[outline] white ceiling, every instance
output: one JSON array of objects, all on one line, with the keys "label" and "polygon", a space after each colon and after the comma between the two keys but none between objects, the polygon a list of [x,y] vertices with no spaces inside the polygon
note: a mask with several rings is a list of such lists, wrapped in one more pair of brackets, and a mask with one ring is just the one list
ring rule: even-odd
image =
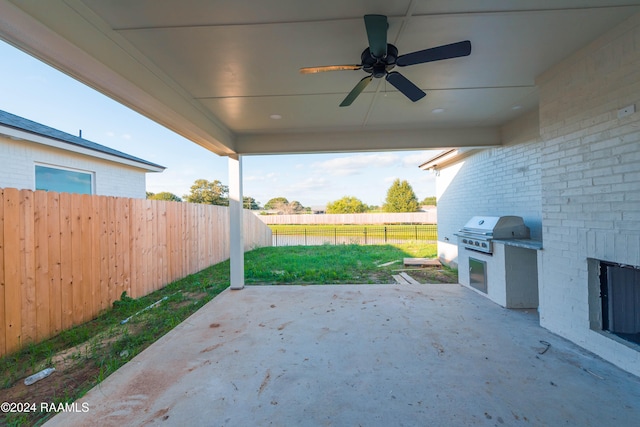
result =
[{"label": "white ceiling", "polygon": [[[500,143],[499,126],[538,106],[535,77],[640,9],[640,1],[616,0],[352,0],[271,0],[0,0],[0,37],[34,55],[220,155],[336,151],[365,151],[493,145]],[[425,98],[413,104],[383,79],[375,79],[350,107],[339,108],[340,102],[366,73],[362,71],[343,71],[300,75],[299,67],[360,63],[360,54],[368,45],[363,19],[364,14],[383,14],[389,17],[388,41],[396,45],[401,54],[464,40],[472,41],[471,56],[396,69],[427,93]],[[283,116],[279,121],[270,118],[274,113]]]}]

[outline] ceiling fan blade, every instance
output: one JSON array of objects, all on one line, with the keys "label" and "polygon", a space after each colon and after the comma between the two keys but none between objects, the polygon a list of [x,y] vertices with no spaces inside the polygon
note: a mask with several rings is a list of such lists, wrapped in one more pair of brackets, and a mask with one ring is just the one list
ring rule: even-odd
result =
[{"label": "ceiling fan blade", "polygon": [[340,105],[340,107],[350,106],[353,102],[359,95],[367,86],[371,81],[373,77],[372,75],[369,75],[360,80],[360,82],[356,85],[342,102]]},{"label": "ceiling fan blade", "polygon": [[365,25],[369,43],[369,47],[372,55],[377,58],[384,58],[387,53],[387,34],[388,24],[387,17],[383,15],[365,15],[364,17]]},{"label": "ceiling fan blade", "polygon": [[358,70],[362,69],[362,65],[333,65],[329,66],[308,67],[300,68],[300,74],[311,74],[315,73],[331,71],[354,70]]},{"label": "ceiling fan blade", "polygon": [[419,88],[409,80],[401,74],[397,72],[391,72],[387,74],[386,79],[390,83],[412,101],[415,102],[426,96],[426,93]]},{"label": "ceiling fan blade", "polygon": [[396,61],[396,65],[402,67],[417,64],[442,60],[447,59],[468,56],[471,52],[471,42],[467,40],[459,42],[414,52],[399,56]]}]

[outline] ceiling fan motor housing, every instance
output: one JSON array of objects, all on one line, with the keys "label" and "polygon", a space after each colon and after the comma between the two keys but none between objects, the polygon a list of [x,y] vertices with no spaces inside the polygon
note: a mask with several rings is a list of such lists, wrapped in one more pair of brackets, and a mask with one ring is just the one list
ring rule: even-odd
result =
[{"label": "ceiling fan motor housing", "polygon": [[365,72],[370,73],[376,78],[384,77],[387,73],[395,67],[398,54],[398,50],[393,44],[387,44],[387,55],[381,58],[376,58],[371,52],[369,46],[362,52],[361,58],[362,68]]}]

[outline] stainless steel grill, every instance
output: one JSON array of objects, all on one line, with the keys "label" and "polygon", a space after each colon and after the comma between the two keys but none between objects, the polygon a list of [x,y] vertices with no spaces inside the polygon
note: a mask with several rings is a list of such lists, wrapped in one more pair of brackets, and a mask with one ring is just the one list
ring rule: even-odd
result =
[{"label": "stainless steel grill", "polygon": [[529,228],[524,224],[522,217],[514,216],[503,216],[499,217],[481,216],[473,216],[456,235],[460,238],[459,244],[467,249],[473,250],[490,254],[493,253],[492,240],[499,239],[528,239],[530,236]]}]

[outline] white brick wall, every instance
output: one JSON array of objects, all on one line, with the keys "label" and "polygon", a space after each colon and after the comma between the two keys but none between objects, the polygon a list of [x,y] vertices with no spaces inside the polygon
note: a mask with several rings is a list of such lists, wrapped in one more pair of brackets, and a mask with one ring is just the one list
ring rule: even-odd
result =
[{"label": "white brick wall", "polygon": [[534,238],[542,236],[543,248],[538,258],[539,290],[539,308],[541,325],[567,338],[640,377],[640,352],[637,346],[602,333],[599,329],[600,300],[597,273],[598,260],[640,266],[640,112],[618,119],[617,110],[632,104],[640,110],[640,14],[637,14],[544,73],[536,81],[539,91],[539,137],[517,138],[517,122],[504,128],[505,141],[511,145],[484,151],[442,172],[439,180],[439,253],[450,256],[454,253],[456,240],[453,234],[473,215],[498,215],[511,214],[523,216],[530,227]]},{"label": "white brick wall", "polygon": [[541,324],[640,376],[640,353],[637,349],[606,337],[590,327],[590,319],[594,318],[600,303],[597,286],[589,289],[588,258],[640,266],[640,112],[618,120],[617,110],[630,104],[640,107],[640,15],[637,15],[542,75],[537,82],[540,92],[540,131],[543,138],[541,164],[543,227],[542,271],[540,275],[540,308]]},{"label": "white brick wall", "polygon": [[471,217],[476,215],[493,216],[514,215],[523,217],[526,224],[531,230],[531,237],[540,241],[542,234],[542,225],[540,173],[540,145],[537,138],[538,130],[537,113],[535,111],[503,127],[504,146],[488,149],[476,154],[453,166],[442,170],[437,180],[438,209],[442,214],[438,216],[438,251],[441,259],[453,265],[457,265],[457,239],[454,235]]},{"label": "white brick wall", "polygon": [[95,176],[95,190],[98,195],[116,196],[134,198],[146,198],[146,175],[144,170],[108,161],[37,144],[22,140],[18,141],[0,136],[0,188],[35,189],[35,163],[66,167],[93,172]]}]

